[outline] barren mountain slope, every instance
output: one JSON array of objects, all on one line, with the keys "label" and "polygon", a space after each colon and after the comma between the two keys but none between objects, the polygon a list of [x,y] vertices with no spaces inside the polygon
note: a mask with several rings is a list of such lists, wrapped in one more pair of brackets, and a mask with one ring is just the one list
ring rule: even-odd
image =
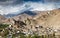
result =
[{"label": "barren mountain slope", "polygon": [[[12,17],[16,20],[19,20],[25,22],[26,19],[27,21],[27,18],[31,20],[29,21],[36,20],[32,22],[36,23],[36,24],[33,25],[41,25],[45,27],[48,27],[46,26],[51,27],[57,28],[60,27],[60,9],[56,9],[58,10],[46,11],[36,11],[37,15],[36,15],[33,17],[26,14],[23,14],[18,16]],[[6,19],[5,22],[7,21],[8,23],[14,20],[12,19],[11,17],[9,22],[9,19]],[[37,22],[35,22],[35,21],[36,21]],[[32,24],[33,24],[34,23],[32,23]]]},{"label": "barren mountain slope", "polygon": [[[23,33],[27,32],[25,33],[32,33],[30,32],[34,33],[33,32],[40,34],[39,33],[45,34],[44,33],[46,34],[48,30],[51,30],[47,33],[51,33],[53,32],[53,29],[54,31],[58,29],[59,31],[60,27],[60,9],[56,9],[58,10],[46,11],[36,11],[37,15],[33,16],[27,15],[28,14],[23,14],[10,18],[3,21],[3,22],[7,24],[11,24],[13,27],[11,28],[14,28],[13,31],[14,29],[22,31]],[[51,31],[52,31],[52,32],[51,32]]]},{"label": "barren mountain slope", "polygon": [[44,26],[50,26],[58,29],[60,26],[60,9],[56,10],[48,11],[47,12],[40,14],[34,17],[35,20],[37,20],[37,23]]},{"label": "barren mountain slope", "polygon": [[7,19],[4,17],[4,16],[0,15],[0,23],[3,23],[1,22]]}]

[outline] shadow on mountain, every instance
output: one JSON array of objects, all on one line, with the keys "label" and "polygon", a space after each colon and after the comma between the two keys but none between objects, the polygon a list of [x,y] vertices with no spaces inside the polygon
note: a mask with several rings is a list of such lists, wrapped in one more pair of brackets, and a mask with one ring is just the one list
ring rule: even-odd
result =
[{"label": "shadow on mountain", "polygon": [[35,12],[29,11],[24,11],[24,12],[17,14],[13,14],[3,15],[8,18],[16,16],[23,14],[26,14],[31,16],[35,16],[37,14]]},{"label": "shadow on mountain", "polygon": [[31,16],[35,16],[37,14],[35,12],[29,11],[25,11],[20,14],[26,14]]}]

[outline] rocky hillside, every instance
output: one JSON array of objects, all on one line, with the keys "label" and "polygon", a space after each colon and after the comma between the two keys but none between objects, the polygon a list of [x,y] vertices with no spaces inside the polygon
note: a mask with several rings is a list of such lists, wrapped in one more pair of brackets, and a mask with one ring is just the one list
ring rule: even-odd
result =
[{"label": "rocky hillside", "polygon": [[2,22],[4,23],[12,25],[9,27],[13,26],[11,27],[15,29],[12,30],[16,29],[14,30],[18,30],[24,33],[25,33],[29,34],[27,33],[31,34],[35,33],[40,34],[47,34],[47,32],[50,33],[55,32],[53,31],[58,32],[60,28],[60,9],[56,9],[58,10],[46,11],[36,11],[37,15],[33,16],[27,15],[28,14],[23,14],[10,18],[8,18]]},{"label": "rocky hillside", "polygon": [[1,22],[7,19],[4,17],[4,16],[0,15],[0,23],[3,23]]},{"label": "rocky hillside", "polygon": [[48,26],[53,27],[58,29],[60,26],[60,9],[57,10],[47,11],[43,13],[43,12],[35,16],[34,19],[38,21],[37,23],[44,26]]}]

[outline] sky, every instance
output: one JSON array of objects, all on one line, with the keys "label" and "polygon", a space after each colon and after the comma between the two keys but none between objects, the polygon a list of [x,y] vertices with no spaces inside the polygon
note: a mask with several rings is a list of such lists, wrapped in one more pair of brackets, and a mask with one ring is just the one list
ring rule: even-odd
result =
[{"label": "sky", "polygon": [[60,0],[0,0],[0,14],[2,15],[6,14],[4,15],[10,14],[14,14],[21,13],[28,10],[29,11],[44,11],[56,9],[60,8]]}]

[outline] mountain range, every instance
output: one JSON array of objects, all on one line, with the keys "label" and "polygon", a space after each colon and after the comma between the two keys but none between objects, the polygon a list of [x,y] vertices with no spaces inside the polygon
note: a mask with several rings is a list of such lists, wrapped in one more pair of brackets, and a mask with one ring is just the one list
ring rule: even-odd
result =
[{"label": "mountain range", "polygon": [[[58,19],[59,16],[58,15],[60,13],[60,9],[51,10],[51,11],[26,11],[22,13],[16,14],[14,15],[14,14],[8,14],[8,15],[0,15],[0,20],[6,20],[6,19],[15,19],[15,20],[20,20],[23,21],[26,20],[28,18],[29,19],[35,20],[38,21],[37,24],[39,24],[40,25],[41,24],[41,25],[46,25],[47,24],[47,27],[48,25],[50,26],[53,26],[48,24],[51,24],[50,19],[53,23],[52,24],[54,25],[54,28],[56,25],[55,25],[56,23],[54,21],[55,21],[60,19]],[[53,23],[55,23],[55,24],[53,24]],[[51,20],[54,20],[54,21]],[[45,24],[45,23],[47,23]],[[7,18],[6,17],[7,17]],[[57,22],[58,23],[58,22]]]},{"label": "mountain range", "polygon": [[[4,15],[0,15],[0,24],[8,24],[10,26],[5,28],[9,29],[7,30],[13,29],[10,31],[12,32],[12,30],[17,30],[20,32],[24,33],[25,34],[34,34],[34,33],[38,34],[42,33],[40,34],[48,34],[46,33],[51,34],[54,32],[56,32],[56,34],[59,34],[60,30],[60,9],[53,9],[55,10],[45,11],[26,11],[22,13],[20,13],[16,15],[11,14],[13,15],[12,16],[10,15],[9,14],[7,18],[7,16],[5,17]],[[16,31],[13,31],[13,33],[17,34],[16,33]],[[11,17],[10,18],[10,16],[11,16]]]}]

